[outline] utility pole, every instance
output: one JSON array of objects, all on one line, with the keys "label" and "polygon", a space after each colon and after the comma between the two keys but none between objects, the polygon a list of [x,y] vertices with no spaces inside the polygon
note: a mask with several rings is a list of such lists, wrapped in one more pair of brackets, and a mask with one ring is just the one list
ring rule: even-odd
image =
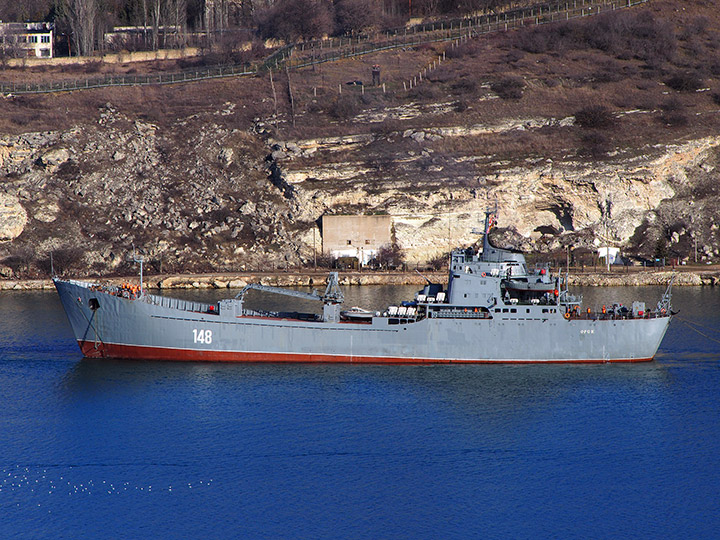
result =
[{"label": "utility pole", "polygon": [[566,270],[569,274],[570,255],[570,245],[566,246]]}]

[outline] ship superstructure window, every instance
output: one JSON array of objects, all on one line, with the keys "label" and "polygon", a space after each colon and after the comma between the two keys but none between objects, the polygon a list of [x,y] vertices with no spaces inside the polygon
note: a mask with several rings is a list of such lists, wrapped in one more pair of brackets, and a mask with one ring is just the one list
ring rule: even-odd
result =
[{"label": "ship superstructure window", "polygon": [[347,245],[352,245],[352,240],[347,240]]}]

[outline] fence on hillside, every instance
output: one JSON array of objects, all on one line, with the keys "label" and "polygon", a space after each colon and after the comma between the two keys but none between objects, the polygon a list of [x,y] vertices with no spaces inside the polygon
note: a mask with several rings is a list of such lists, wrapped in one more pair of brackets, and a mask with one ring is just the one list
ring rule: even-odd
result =
[{"label": "fence on hillside", "polygon": [[221,78],[254,75],[272,69],[295,69],[393,49],[417,46],[426,43],[449,41],[496,32],[589,16],[647,3],[651,0],[570,0],[562,2],[518,9],[494,15],[486,15],[470,18],[430,22],[377,35],[327,39],[301,43],[282,47],[260,62],[253,64],[219,65],[198,69],[192,69],[171,73],[161,73],[144,75],[126,74],[43,83],[18,83],[0,82],[0,94],[25,94],[58,92],[117,86],[136,86],[173,84]]}]

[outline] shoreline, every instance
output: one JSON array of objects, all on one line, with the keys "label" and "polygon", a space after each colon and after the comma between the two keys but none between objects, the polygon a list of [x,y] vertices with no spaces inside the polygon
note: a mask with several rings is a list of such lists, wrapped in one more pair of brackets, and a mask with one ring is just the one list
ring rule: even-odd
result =
[{"label": "shoreline", "polygon": [[[259,283],[264,285],[282,287],[322,287],[325,283],[327,272],[304,271],[306,272],[285,272],[263,273],[259,272],[162,275],[144,275],[146,288],[155,290],[178,289],[241,289],[250,283]],[[706,269],[670,269],[657,271],[641,270],[625,270],[570,273],[569,286],[602,287],[641,286],[666,286],[672,275],[676,275],[675,286],[711,286],[720,285],[720,268]],[[426,283],[424,276],[434,282],[445,283],[447,271],[419,274],[415,272],[339,272],[339,282],[341,286],[378,285],[416,285],[421,286]],[[32,279],[24,280],[2,279],[0,283],[0,291],[15,290],[53,290],[54,286],[51,279]],[[95,281],[116,284],[126,282],[138,283],[139,276],[104,277],[90,276],[79,280]]]}]

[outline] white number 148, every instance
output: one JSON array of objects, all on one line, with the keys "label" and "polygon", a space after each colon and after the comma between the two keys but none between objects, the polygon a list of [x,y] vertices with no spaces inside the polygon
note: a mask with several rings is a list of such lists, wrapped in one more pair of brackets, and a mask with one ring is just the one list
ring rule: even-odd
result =
[{"label": "white number 148", "polygon": [[194,343],[208,344],[212,343],[212,330],[193,329],[193,333]]}]

